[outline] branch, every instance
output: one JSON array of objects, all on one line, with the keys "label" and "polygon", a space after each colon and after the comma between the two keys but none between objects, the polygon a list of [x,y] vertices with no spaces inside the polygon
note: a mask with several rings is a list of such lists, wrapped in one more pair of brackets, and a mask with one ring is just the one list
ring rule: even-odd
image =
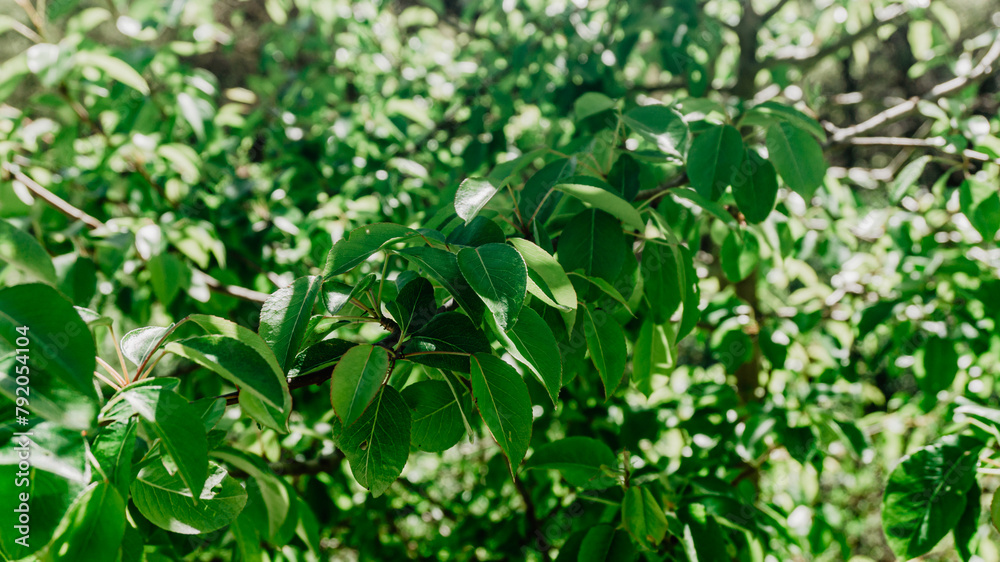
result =
[{"label": "branch", "polygon": [[25,185],[27,189],[36,195],[59,212],[72,219],[81,221],[91,229],[106,227],[104,223],[70,204],[55,194],[45,188],[23,173],[18,166],[6,162],[2,164],[3,171],[11,175],[15,179]]},{"label": "branch", "polygon": [[237,286],[224,284],[206,273],[192,268],[193,277],[201,280],[211,291],[253,302],[264,303],[270,295],[262,292]]},{"label": "branch", "polygon": [[980,61],[967,75],[957,77],[937,85],[921,97],[913,97],[881,112],[861,123],[850,127],[833,129],[828,145],[842,144],[852,138],[860,135],[880,126],[900,119],[917,111],[920,101],[935,101],[956,92],[989,76],[995,71],[994,65],[1000,57],[1000,34]]},{"label": "branch", "polygon": [[760,22],[765,23],[775,16],[788,2],[790,0],[778,0],[778,2],[772,7],[763,13],[760,17]]},{"label": "branch", "polygon": [[[39,184],[21,171],[19,167],[7,162],[2,162],[2,170],[24,185],[29,190],[56,210],[69,218],[83,222],[89,229],[94,230],[107,227],[107,225],[98,219],[77,208]],[[237,286],[224,284],[204,272],[192,268],[193,276],[202,280],[209,289],[215,292],[254,302],[263,303],[270,295],[258,291]]]},{"label": "branch", "polygon": [[[321,384],[332,377],[333,367],[305,375],[290,378],[287,383],[290,390]],[[215,398],[225,398],[227,405],[233,405],[238,403],[239,391],[235,391]]]},{"label": "branch", "polygon": [[[845,144],[860,146],[886,146],[932,148],[942,149],[948,146],[947,140],[940,137],[926,138],[884,137],[853,137],[846,140]],[[970,160],[995,163],[1000,164],[1000,159],[996,159],[984,153],[966,148],[959,154],[942,151],[946,154],[960,155]]]},{"label": "branch", "polygon": [[647,189],[638,192],[634,199],[636,201],[642,201],[651,199],[668,190],[679,187],[685,184],[688,180],[686,173],[682,173],[667,181],[664,185],[654,188]]},{"label": "branch", "polygon": [[785,64],[795,65],[804,70],[809,68],[825,58],[873,33],[882,27],[904,17],[908,17],[908,12],[901,4],[886,9],[883,14],[877,16],[869,23],[854,33],[842,36],[835,41],[823,47],[810,49],[793,49],[790,54],[780,55],[780,54],[762,61],[760,67],[766,69]]}]

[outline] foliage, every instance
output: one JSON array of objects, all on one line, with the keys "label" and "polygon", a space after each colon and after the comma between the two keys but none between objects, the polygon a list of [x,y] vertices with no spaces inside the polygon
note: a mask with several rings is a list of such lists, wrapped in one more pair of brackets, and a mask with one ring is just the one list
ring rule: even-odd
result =
[{"label": "foliage", "polygon": [[[274,0],[258,4],[123,2],[92,6],[61,0],[0,16],[0,31],[15,49],[0,70],[0,366],[2,490],[18,509],[4,509],[0,553],[5,559],[194,560],[445,559],[468,560],[721,560],[899,558],[997,559],[998,339],[997,233],[1000,229],[999,32],[984,18],[942,2],[918,8],[889,2],[490,2],[362,3]],[[30,542],[17,525],[30,512]]]}]

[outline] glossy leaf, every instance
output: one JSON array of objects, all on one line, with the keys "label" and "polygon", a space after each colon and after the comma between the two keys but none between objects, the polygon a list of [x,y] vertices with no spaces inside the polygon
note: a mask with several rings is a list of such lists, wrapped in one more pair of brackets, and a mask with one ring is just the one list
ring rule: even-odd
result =
[{"label": "glossy leaf", "polygon": [[370,490],[375,497],[382,495],[401,473],[408,457],[411,429],[411,417],[406,402],[392,386],[384,386],[361,417],[352,425],[344,429],[338,438],[338,445],[343,451],[349,463],[353,474],[358,483]]},{"label": "glossy leaf", "polygon": [[260,315],[259,334],[272,349],[283,372],[287,371],[292,361],[298,352],[305,337],[311,314],[319,295],[321,278],[316,276],[298,278],[291,284],[273,293],[263,305]]},{"label": "glossy leaf", "polygon": [[0,220],[0,262],[5,262],[27,273],[34,278],[52,285],[56,284],[57,280],[56,273],[52,260],[41,245],[34,237],[4,220]]},{"label": "glossy leaf", "polygon": [[522,307],[527,288],[527,270],[524,259],[513,247],[503,244],[488,244],[475,248],[466,248],[459,251],[457,260],[460,270],[471,288],[480,296],[501,329],[506,330],[513,326]]},{"label": "glossy leaf", "polygon": [[141,469],[131,487],[133,501],[140,512],[156,526],[175,533],[190,535],[206,533],[219,529],[231,523],[243,509],[247,502],[247,492],[236,480],[229,476],[225,469],[213,462],[208,463],[208,477],[203,490],[195,495],[176,473],[172,474],[160,463],[154,462]]},{"label": "glossy leaf", "polygon": [[648,549],[654,549],[665,537],[668,525],[662,504],[656,498],[648,485],[630,487],[626,492],[622,504],[622,520],[625,528],[637,543]]},{"label": "glossy leaf", "polygon": [[436,313],[437,307],[432,286],[426,279],[418,277],[403,285],[394,301],[386,303],[386,308],[399,325],[403,332],[408,333],[419,329],[429,321]]},{"label": "glossy leaf", "polygon": [[403,350],[408,360],[433,367],[469,373],[469,355],[478,352],[489,352],[490,345],[485,333],[475,326],[468,317],[458,312],[447,312],[437,315],[421,329],[414,333]]},{"label": "glossy leaf", "polygon": [[571,485],[587,489],[597,489],[610,487],[617,484],[616,479],[607,475],[605,471],[617,471],[618,461],[613,451],[604,443],[594,438],[582,436],[574,436],[547,443],[536,448],[526,463],[525,469],[554,469],[559,471]]},{"label": "glossy leaf", "polygon": [[768,128],[766,136],[766,145],[768,152],[768,158],[789,188],[805,197],[810,197],[823,182],[826,171],[826,165],[821,147],[815,137],[802,129],[787,122],[781,122]]},{"label": "glossy leaf", "polygon": [[574,176],[561,181],[554,188],[579,199],[592,207],[606,212],[621,220],[623,224],[632,229],[640,231],[644,230],[644,222],[638,211],[627,201],[613,192],[613,188],[601,180],[584,176]]},{"label": "glossy leaf", "polygon": [[377,395],[387,377],[390,364],[388,352],[384,347],[363,344],[350,348],[338,362],[333,371],[330,390],[332,403],[334,410],[346,428],[350,428],[362,415]]},{"label": "glossy leaf", "polygon": [[464,278],[458,264],[457,256],[450,252],[435,248],[417,247],[400,250],[398,254],[421,268],[450,293],[474,321],[478,325],[485,310],[484,303]]},{"label": "glossy leaf", "polygon": [[[96,348],[87,326],[74,307],[51,286],[32,283],[0,289],[0,337],[15,349],[18,338],[26,332],[29,342],[32,377],[32,391],[51,398],[51,415],[55,416],[65,409],[60,419],[78,429],[88,428],[96,411],[94,404],[97,397],[93,382]],[[4,378],[3,391],[12,401],[16,399],[12,378]],[[61,389],[72,389],[72,393]],[[67,400],[60,404],[61,399]]]},{"label": "glossy leaf", "polygon": [[221,335],[205,335],[187,338],[169,343],[165,348],[169,352],[186,358],[218,374],[238,387],[243,392],[250,392],[273,408],[280,409],[284,407],[287,386],[282,385],[283,376],[273,371],[266,360],[258,354],[256,350],[236,339]]},{"label": "glossy leaf", "polygon": [[958,522],[965,508],[967,492],[974,484],[979,451],[984,445],[972,437],[950,435],[903,458],[890,474],[883,498],[882,519],[888,543],[896,555],[905,558],[913,558],[929,552]]},{"label": "glossy leaf", "polygon": [[92,484],[75,499],[60,522],[48,547],[50,553],[62,560],[113,560],[119,550],[125,530],[125,502],[115,487],[107,483],[99,481]]},{"label": "glossy leaf", "polygon": [[778,192],[777,175],[774,166],[755,151],[748,149],[738,171],[732,178],[733,195],[740,210],[748,223],[759,223],[765,221],[774,208]]},{"label": "glossy leaf", "polygon": [[373,254],[389,244],[415,237],[419,235],[414,229],[391,223],[377,223],[354,229],[346,236],[334,244],[328,255],[323,277],[329,279],[346,273],[369,258]]},{"label": "glossy leaf", "polygon": [[176,466],[178,479],[196,496],[200,495],[206,481],[207,459],[207,446],[206,432],[197,411],[182,397],[168,388],[155,385],[152,381],[145,385],[131,385],[116,396],[109,406],[117,403],[122,406],[126,405],[146,422]]},{"label": "glossy leaf", "polygon": [[558,395],[562,385],[562,367],[557,342],[551,330],[542,318],[532,309],[524,307],[514,326],[509,330],[498,334],[504,343],[507,350],[520,362],[527,366],[547,390],[554,406],[557,404]]},{"label": "glossy leaf", "polygon": [[583,324],[587,347],[594,365],[598,372],[603,383],[605,398],[609,397],[618,387],[624,375],[627,354],[625,336],[621,327],[616,320],[601,309],[597,309],[587,306]]},{"label": "glossy leaf", "polygon": [[683,158],[687,152],[690,136],[689,129],[682,116],[675,109],[662,105],[647,105],[634,108],[623,115],[626,124],[638,133],[656,144],[657,148],[664,153],[679,159]]},{"label": "glossy leaf", "polygon": [[739,131],[729,125],[713,126],[694,139],[687,160],[687,174],[693,187],[703,197],[712,201],[718,200],[732,182],[734,177],[739,173],[745,150]]},{"label": "glossy leaf", "polygon": [[499,190],[499,186],[493,185],[487,178],[468,178],[461,183],[455,195],[455,209],[458,216],[468,224]]},{"label": "glossy leaf", "polygon": [[575,309],[577,305],[577,296],[572,284],[559,262],[550,254],[530,241],[520,238],[513,238],[508,241],[522,256],[528,268],[527,291],[549,305],[564,311]]},{"label": "glossy leaf", "polygon": [[458,443],[465,431],[463,420],[463,411],[471,411],[472,405],[469,389],[463,385],[458,389],[461,403],[457,400],[448,383],[436,380],[425,380],[410,385],[403,389],[401,394],[411,412],[411,432],[410,441],[413,446],[421,450],[431,452],[440,452],[448,449]]},{"label": "glossy leaf", "polygon": [[611,282],[615,279],[623,266],[625,258],[625,238],[619,221],[604,211],[589,209],[581,212],[574,216],[564,228],[559,240],[557,259],[566,272],[581,270],[586,276],[599,277]]},{"label": "glossy leaf", "polygon": [[472,356],[471,367],[472,394],[486,425],[506,456],[511,475],[515,475],[517,467],[521,462],[528,448],[531,434],[532,416],[531,401],[525,383],[513,368],[502,360],[487,353],[477,353]]}]

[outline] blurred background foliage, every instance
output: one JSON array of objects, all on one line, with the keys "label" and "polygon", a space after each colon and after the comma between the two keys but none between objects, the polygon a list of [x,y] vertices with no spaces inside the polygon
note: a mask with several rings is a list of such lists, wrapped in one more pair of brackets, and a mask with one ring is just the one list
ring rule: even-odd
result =
[{"label": "blurred background foliage", "polygon": [[[61,289],[75,303],[113,317],[121,332],[203,311],[255,328],[262,298],[298,277],[319,272],[334,241],[356,226],[387,220],[420,227],[451,206],[460,180],[543,145],[571,154],[590,151],[605,122],[576,118],[575,104],[582,94],[598,91],[631,107],[658,101],[682,105],[686,114],[738,114],[769,99],[792,105],[825,124],[830,136],[971,70],[997,38],[997,4],[967,0],[900,3],[882,0],[541,1],[519,0],[348,2],[334,0],[27,2],[0,1],[0,216],[37,236],[54,259]],[[534,420],[539,435],[591,435],[630,452],[635,477],[669,472],[675,484],[695,475],[714,477],[719,489],[707,489],[730,537],[713,559],[892,560],[878,519],[883,486],[896,461],[963,420],[953,410],[966,402],[998,406],[1000,252],[962,212],[959,189],[964,173],[975,174],[996,197],[1000,80],[989,74],[976,84],[930,99],[876,132],[890,139],[917,139],[916,143],[825,143],[828,171],[823,187],[809,200],[783,189],[749,294],[727,280],[718,262],[728,232],[696,211],[665,198],[659,211],[696,241],[703,314],[694,336],[682,341],[676,368],[648,398],[634,391],[604,404],[585,384],[564,390],[565,407]],[[543,559],[537,550],[522,551],[539,527],[557,548],[575,531],[597,524],[621,497],[583,501],[554,475],[531,472],[526,495],[513,486],[495,445],[486,438],[437,454],[415,453],[389,494],[372,499],[330,458],[329,401],[321,387],[296,390],[291,433],[283,436],[238,419],[225,419],[233,446],[262,456],[295,488],[302,531],[285,545],[265,547],[268,560]],[[228,560],[233,541],[227,533],[190,542],[160,530],[147,538],[147,560]],[[745,325],[755,323],[767,383],[741,398],[720,349],[754,349]],[[998,534],[984,518],[974,535],[980,558],[998,561]],[[182,376],[190,395],[209,396],[225,390],[218,378]],[[671,176],[663,166],[642,164],[639,189],[654,189]],[[96,221],[78,221],[51,205],[52,194]],[[948,378],[927,371],[942,355],[957,366]],[[193,367],[167,358],[160,373],[185,376]],[[958,560],[948,539],[926,559]],[[768,517],[748,522],[740,503],[757,505]],[[984,503],[999,481],[986,475]],[[13,284],[20,274],[9,267],[0,276]]]}]

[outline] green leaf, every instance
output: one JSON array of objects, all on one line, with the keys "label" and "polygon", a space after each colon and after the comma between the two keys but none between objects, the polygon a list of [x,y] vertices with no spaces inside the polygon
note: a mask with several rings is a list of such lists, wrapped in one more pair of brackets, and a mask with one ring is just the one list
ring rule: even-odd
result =
[{"label": "green leaf", "polygon": [[524,308],[513,327],[506,332],[498,333],[508,352],[520,362],[527,366],[545,387],[554,406],[557,404],[558,395],[562,385],[562,368],[558,346],[554,335],[546,322],[532,308]]},{"label": "green leaf", "polygon": [[336,242],[329,252],[323,275],[325,280],[344,274],[363,262],[376,252],[390,244],[408,239],[420,235],[417,231],[401,225],[389,223],[376,223],[352,230],[346,237]]},{"label": "green leaf", "polygon": [[667,522],[662,504],[656,498],[648,486],[634,486],[627,489],[622,504],[622,520],[625,528],[635,541],[648,550],[653,550],[664,539],[667,529]]},{"label": "green leaf", "polygon": [[918,383],[923,393],[934,396],[940,391],[950,389],[957,375],[959,356],[955,348],[955,344],[953,340],[932,335],[927,341],[922,350],[922,359],[923,373],[918,374]]},{"label": "green leaf", "polygon": [[106,410],[117,404],[121,407],[128,407],[146,421],[176,465],[179,477],[184,484],[197,495],[201,493],[206,480],[208,446],[205,428],[197,411],[185,399],[168,388],[151,383],[146,384],[130,385],[117,394],[113,400],[108,403]]},{"label": "green leaf", "polygon": [[282,392],[284,396],[284,406],[278,409],[264,403],[254,393],[240,393],[239,398],[241,409],[256,421],[279,432],[288,433],[287,422],[291,409],[291,398],[288,392],[287,383],[275,356],[272,350],[258,334],[233,322],[211,315],[196,314],[188,316],[188,320],[194,322],[210,333],[223,335],[240,341],[255,350],[266,362],[269,368],[282,387]]},{"label": "green leaf", "polygon": [[634,108],[623,115],[624,122],[636,132],[656,144],[661,152],[682,160],[687,152],[690,137],[690,132],[681,114],[674,109],[663,105],[648,105]]},{"label": "green leaf", "polygon": [[248,475],[248,483],[252,483],[260,495],[266,515],[267,523],[267,529],[265,537],[277,545],[286,542],[280,540],[284,530],[288,525],[288,519],[296,515],[294,508],[297,496],[294,490],[290,491],[285,482],[271,470],[263,459],[231,447],[221,447],[211,452],[211,456],[220,460]]},{"label": "green leaf", "polygon": [[599,277],[612,282],[621,270],[625,259],[625,236],[618,220],[602,210],[589,209],[576,214],[565,226],[559,239],[558,260],[566,272],[581,270],[589,277]]},{"label": "green leaf", "polygon": [[528,269],[527,291],[547,304],[562,311],[574,310],[577,305],[577,296],[572,284],[559,262],[550,254],[535,244],[522,238],[511,238],[508,242],[520,253],[525,262]]},{"label": "green leaf", "polygon": [[893,204],[897,204],[908,194],[910,190],[919,180],[926,166],[933,158],[929,155],[925,155],[917,158],[910,162],[897,173],[893,181],[891,189],[891,200]]},{"label": "green leaf", "polygon": [[682,514],[685,523],[683,533],[684,550],[691,562],[710,562],[716,560],[723,560],[729,557],[726,547],[727,542],[725,534],[720,525],[713,514],[709,513],[704,505],[697,503],[688,505]]},{"label": "green leaf", "polygon": [[374,282],[376,278],[375,274],[368,274],[361,278],[356,285],[352,287],[334,280],[328,280],[323,283],[323,291],[321,294],[324,306],[331,315],[335,315],[353,299],[358,299]]},{"label": "green leaf", "polygon": [[358,483],[370,490],[375,497],[380,496],[400,475],[409,455],[411,424],[410,413],[405,402],[396,389],[385,385],[370,406],[356,423],[344,429],[339,438],[338,443],[350,465],[353,474]]},{"label": "green leaf", "polygon": [[[54,398],[61,396],[68,398],[64,404],[53,403],[56,409],[66,409],[62,420],[78,430],[88,428],[97,410],[94,406],[97,396],[93,381],[96,351],[93,339],[86,324],[72,305],[50,285],[31,283],[0,289],[0,338],[8,342],[12,348],[24,348],[17,344],[19,338],[27,337],[30,361],[31,393]],[[10,377],[2,386],[4,394],[16,401],[13,385],[15,379]],[[50,378],[57,379],[76,392],[77,398],[59,389],[61,385]],[[33,402],[33,410],[38,405]],[[80,408],[74,412],[70,408]]]},{"label": "green leaf", "polygon": [[203,490],[198,494],[193,494],[177,474],[169,473],[162,463],[154,462],[141,469],[131,487],[133,501],[140,512],[156,526],[175,533],[193,535],[211,532],[230,524],[240,514],[247,502],[247,492],[222,466],[208,461],[208,477]]},{"label": "green leaf", "polygon": [[61,520],[48,547],[50,555],[54,555],[58,560],[114,560],[121,545],[125,530],[125,502],[114,486],[104,482],[95,482],[86,489],[71,505]]},{"label": "green leaf", "polygon": [[726,208],[719,204],[704,197],[697,192],[690,189],[683,188],[679,189],[672,189],[669,191],[672,196],[692,202],[713,216],[732,228],[736,228],[736,223],[732,215],[727,212]]},{"label": "green leaf", "polygon": [[806,114],[792,107],[772,101],[767,101],[757,105],[747,112],[748,114],[757,113],[782,121],[786,121],[798,127],[807,131],[816,137],[821,141],[825,141],[827,137],[826,133],[821,124],[813,118]]},{"label": "green leaf", "polygon": [[965,509],[953,531],[955,544],[961,558],[966,562],[971,561],[973,556],[969,545],[979,529],[979,522],[982,511],[981,499],[983,494],[979,485],[975,484],[967,491]]},{"label": "green leaf", "polygon": [[754,150],[748,149],[738,172],[732,178],[733,195],[738,207],[748,223],[761,223],[769,216],[775,205],[778,189],[777,176],[774,166],[768,161],[763,158]]},{"label": "green leaf", "polygon": [[456,255],[447,251],[435,248],[420,247],[401,250],[397,253],[406,259],[422,268],[431,277],[445,288],[456,300],[474,321],[478,325],[485,309],[483,301],[469,285],[463,276],[458,264]]},{"label": "green leaf", "polygon": [[623,197],[627,201],[633,201],[640,189],[641,185],[640,179],[641,171],[639,162],[629,154],[623,153],[617,159],[609,172],[607,177],[608,183],[616,193]]},{"label": "green leaf", "polygon": [[447,382],[436,380],[425,380],[409,385],[400,393],[410,409],[412,421],[410,443],[418,449],[430,452],[442,452],[457,444],[465,431],[463,420],[463,411],[471,411],[472,407],[471,397],[467,387],[459,385],[461,405]]},{"label": "green leaf", "polygon": [[677,329],[675,341],[680,341],[693,330],[701,316],[700,303],[701,295],[699,281],[694,266],[694,254],[689,248],[681,247],[685,269],[685,293],[681,322]]},{"label": "green leaf", "polygon": [[627,351],[624,331],[615,319],[601,309],[595,309],[589,305],[585,307],[584,330],[587,345],[593,364],[598,371],[604,387],[604,393],[606,398],[610,397],[622,381],[625,371]]},{"label": "green leaf", "polygon": [[285,373],[298,352],[306,335],[310,317],[318,297],[322,281],[319,276],[309,276],[297,279],[291,284],[274,292],[266,301],[261,308],[259,334],[272,349],[280,367]]},{"label": "green leaf", "polygon": [[147,262],[146,267],[150,275],[150,284],[157,299],[167,307],[171,304],[182,287],[190,286],[186,280],[190,275],[186,265],[175,255],[168,253],[161,253],[151,257]]},{"label": "green leaf", "polygon": [[388,352],[385,348],[368,344],[363,344],[350,348],[339,361],[333,371],[330,388],[332,405],[336,414],[346,428],[350,428],[362,415],[372,402],[387,378],[390,364]]},{"label": "green leaf", "polygon": [[31,235],[15,227],[5,220],[0,220],[0,261],[5,262],[29,274],[34,278],[52,285],[56,285],[57,279],[56,273],[52,260],[39,242]]},{"label": "green leaf", "polygon": [[530,397],[525,383],[514,369],[504,361],[487,353],[475,353],[471,359],[471,373],[472,393],[481,415],[491,433],[505,454],[512,477],[516,474],[516,468],[521,462],[528,448],[530,441],[532,421],[532,409]]},{"label": "green leaf", "polygon": [[648,397],[652,392],[652,377],[656,374],[669,375],[677,361],[677,350],[673,338],[673,328],[671,324],[655,325],[651,318],[644,318],[634,345],[632,364],[632,379],[638,390]]},{"label": "green leaf", "polygon": [[574,112],[577,123],[591,116],[615,108],[616,102],[600,92],[586,92],[574,102]]},{"label": "green leaf", "polygon": [[605,470],[617,471],[618,461],[614,453],[605,443],[589,437],[581,436],[574,436],[551,442],[537,447],[526,463],[525,469],[554,469],[559,471],[571,485],[586,489],[599,489],[614,486],[618,483],[615,478],[606,475]]},{"label": "green leaf", "polygon": [[506,330],[513,325],[522,306],[527,288],[527,270],[524,259],[513,247],[503,244],[488,244],[475,248],[465,248],[459,251],[457,262],[462,274],[470,286],[482,299],[502,330]]},{"label": "green leaf", "polygon": [[958,522],[965,508],[967,492],[974,485],[979,452],[983,446],[981,442],[968,436],[950,435],[903,458],[890,474],[885,490],[882,507],[882,520],[887,540],[894,553],[901,558],[913,558],[930,551]]},{"label": "green leaf", "polygon": [[[34,466],[29,467],[26,476],[15,478],[16,466],[5,467],[5,471],[9,476],[0,480],[0,495],[8,501],[8,506],[0,515],[4,531],[0,536],[0,553],[6,556],[5,560],[22,560],[42,548],[49,541],[64,515],[83,487],[83,485]],[[29,515],[28,525],[21,527],[20,514],[26,511]],[[30,536],[26,545],[14,541],[22,537],[22,533]],[[28,494],[27,501],[20,501],[22,493]],[[37,456],[37,449],[33,454]]]},{"label": "green leaf", "polygon": [[102,429],[92,448],[92,453],[109,479],[111,484],[117,489],[122,498],[128,498],[128,491],[131,483],[132,461],[132,453],[135,445],[137,424],[134,420],[130,419],[124,422],[116,422]]},{"label": "green leaf", "polygon": [[577,164],[575,158],[568,159],[562,158],[549,163],[529,178],[521,192],[518,201],[518,211],[522,225],[534,227],[537,222],[543,226],[552,213],[562,196],[559,192],[554,191],[554,186],[563,179],[572,176],[575,172]]},{"label": "green leaf", "polygon": [[408,341],[403,350],[407,360],[442,369],[470,373],[469,358],[455,353],[472,354],[478,352],[490,352],[490,344],[485,334],[465,315],[455,311],[439,314],[414,334]]},{"label": "green leaf", "polygon": [[386,303],[386,308],[392,317],[397,322],[404,333],[409,333],[422,327],[436,314],[437,308],[432,285],[425,279],[420,276],[403,285],[394,301]]},{"label": "green leaf", "polygon": [[[630,315],[634,315],[627,299],[612,285],[603,279],[596,277],[589,277],[574,271],[569,274],[584,280],[592,286],[621,305]],[[597,300],[592,295],[591,301]]]},{"label": "green leaf", "polygon": [[580,551],[578,562],[628,562],[634,560],[636,555],[635,548],[626,531],[622,530],[616,530],[611,525],[601,524],[592,527],[587,533],[580,546]]},{"label": "green leaf", "polygon": [[555,186],[555,189],[579,199],[592,207],[606,212],[621,220],[626,225],[640,232],[644,230],[645,224],[639,212],[626,200],[615,194],[612,187],[600,179],[587,176],[574,176],[563,180]]},{"label": "green leaf", "polygon": [[485,178],[467,178],[460,185],[456,192],[454,205],[458,216],[468,224],[499,190],[501,186],[495,185]]},{"label": "green leaf", "polygon": [[303,376],[333,366],[350,349],[358,344],[354,342],[333,338],[323,340],[305,349],[296,356],[288,370],[289,377]]},{"label": "green leaf", "polygon": [[252,348],[236,339],[221,335],[204,335],[187,338],[169,343],[164,349],[169,352],[191,360],[205,368],[218,374],[238,387],[241,392],[251,392],[265,403],[278,409],[284,408],[286,388],[280,383],[285,376],[272,370],[265,359]]},{"label": "green leaf", "polygon": [[129,360],[137,367],[143,364],[156,350],[157,346],[165,335],[169,333],[173,326],[166,327],[161,327],[151,326],[138,328],[127,333],[122,337],[120,345],[122,353]]},{"label": "green leaf", "polygon": [[782,122],[768,128],[765,141],[768,152],[768,160],[772,162],[788,187],[808,199],[823,182],[826,171],[826,166],[821,147],[815,137],[802,129],[787,122]]},{"label": "green leaf", "polygon": [[745,150],[739,131],[730,125],[715,125],[694,139],[687,160],[686,171],[691,184],[701,196],[712,201],[718,200],[739,172]]},{"label": "green leaf", "polygon": [[975,229],[980,233],[984,241],[992,241],[1000,227],[1000,197],[995,186],[969,178],[964,181],[959,188],[959,201],[961,209]]},{"label": "green leaf", "polygon": [[455,229],[450,232],[447,238],[447,243],[451,245],[464,246],[479,246],[490,243],[503,243],[506,238],[502,228],[494,221],[483,216],[476,216],[472,221],[467,224],[459,224]]},{"label": "green leaf", "polygon": [[82,66],[87,66],[99,69],[112,78],[136,90],[143,95],[149,95],[149,86],[139,73],[124,61],[108,54],[92,50],[80,50],[74,56],[75,64]]},{"label": "green leaf", "polygon": [[643,290],[646,297],[649,302],[653,320],[658,324],[668,322],[684,301],[685,273],[682,261],[684,256],[676,246],[648,241],[643,249],[641,261],[641,273],[643,281]]},{"label": "green leaf", "polygon": [[720,253],[720,264],[724,274],[730,282],[738,282],[748,277],[756,267],[760,258],[760,249],[758,239],[751,231],[747,230],[741,233],[735,230],[731,230],[724,241]]}]

